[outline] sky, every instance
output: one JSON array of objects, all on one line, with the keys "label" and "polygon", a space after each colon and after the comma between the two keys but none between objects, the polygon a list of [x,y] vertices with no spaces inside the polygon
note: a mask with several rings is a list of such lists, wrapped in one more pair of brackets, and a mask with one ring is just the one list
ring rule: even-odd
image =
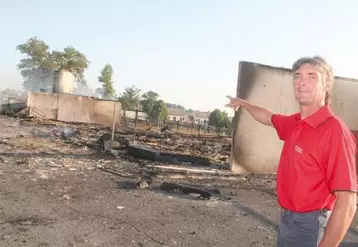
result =
[{"label": "sky", "polygon": [[[180,104],[187,108],[208,111],[218,108],[222,110],[227,102],[226,95],[235,96],[239,61],[248,61],[289,68],[297,58],[304,56],[321,55],[332,65],[336,75],[358,79],[358,31],[358,1],[354,0],[339,1],[335,0],[304,0],[298,1],[276,0],[267,1],[261,0],[242,1],[238,0],[111,0],[92,1],[76,0],[14,0],[10,1],[0,0],[0,28],[1,32],[0,47],[0,89],[11,88],[21,89],[22,78],[16,66],[23,56],[16,50],[16,46],[35,36],[43,40],[54,50],[61,50],[67,46],[73,46],[87,56],[91,63],[85,74],[86,79],[92,88],[100,87],[97,77],[106,63],[110,63],[114,70],[114,86],[117,92],[123,92],[124,88],[133,85],[143,91],[154,90],[166,102]],[[229,116],[234,114],[228,109]]]}]

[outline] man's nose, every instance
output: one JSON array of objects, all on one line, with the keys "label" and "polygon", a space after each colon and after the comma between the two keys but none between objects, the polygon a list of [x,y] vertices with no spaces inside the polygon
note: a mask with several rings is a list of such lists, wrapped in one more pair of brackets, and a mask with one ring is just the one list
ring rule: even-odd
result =
[{"label": "man's nose", "polygon": [[302,86],[306,86],[308,78],[306,77],[302,77],[299,82],[299,85]]}]

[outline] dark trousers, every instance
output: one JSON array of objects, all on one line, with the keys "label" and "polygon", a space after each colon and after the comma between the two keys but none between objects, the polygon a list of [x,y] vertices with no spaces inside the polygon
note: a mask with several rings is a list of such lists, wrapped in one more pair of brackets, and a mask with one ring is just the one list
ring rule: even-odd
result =
[{"label": "dark trousers", "polygon": [[330,216],[331,211],[323,210],[315,211],[304,213],[297,213],[287,210],[282,210],[277,240],[277,247],[317,247],[320,242],[322,238]]}]

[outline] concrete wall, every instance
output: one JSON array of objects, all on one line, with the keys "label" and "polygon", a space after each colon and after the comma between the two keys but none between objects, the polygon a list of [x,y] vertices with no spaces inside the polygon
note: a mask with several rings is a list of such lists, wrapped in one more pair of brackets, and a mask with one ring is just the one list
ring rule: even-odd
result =
[{"label": "concrete wall", "polygon": [[[231,170],[238,172],[271,173],[275,173],[278,164],[283,142],[278,139],[276,132],[273,128],[265,126],[255,121],[245,110],[239,109],[235,114],[231,162]],[[298,105],[294,97],[292,79],[292,71],[288,69],[272,67],[248,62],[240,62],[236,96],[247,100],[253,103],[266,108],[276,113],[286,114],[290,114],[298,111]],[[333,88],[332,108],[336,114],[342,118],[354,134],[358,128],[358,90],[358,80],[336,77],[335,84]]]},{"label": "concrete wall", "polygon": [[116,125],[119,126],[121,115],[121,105],[119,102],[106,100],[95,99],[90,97],[64,94],[40,93],[28,92],[27,105],[29,109],[30,116],[34,116],[68,122],[91,123],[112,126],[113,122],[113,118],[114,106],[116,106],[115,113]]},{"label": "concrete wall", "polygon": [[[125,113],[125,115],[126,117],[130,119],[135,119],[136,113],[135,111],[122,111],[121,113],[123,117]],[[138,112],[137,118],[140,120],[147,120],[147,118],[148,118],[146,113],[144,112]]]},{"label": "concrete wall", "polygon": [[74,85],[75,79],[74,75],[70,72],[63,70],[59,70],[61,71],[56,71],[54,74],[54,78],[53,93],[67,93],[72,94],[74,89]]}]

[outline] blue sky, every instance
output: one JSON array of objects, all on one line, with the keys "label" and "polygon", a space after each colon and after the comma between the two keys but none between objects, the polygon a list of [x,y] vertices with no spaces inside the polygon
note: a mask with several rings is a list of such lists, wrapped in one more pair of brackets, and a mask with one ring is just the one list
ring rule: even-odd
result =
[{"label": "blue sky", "polygon": [[0,41],[0,88],[13,87],[21,88],[21,77],[15,66],[22,57],[15,49],[16,45],[23,43],[32,36],[36,36],[44,40],[51,48],[61,50],[70,44],[85,54],[91,62],[85,76],[92,87],[98,87],[97,77],[106,63],[111,63],[115,71],[115,89],[120,92],[126,87],[133,84],[144,91],[155,90],[167,102],[181,104],[188,108],[203,110],[225,109],[226,95],[235,95],[238,65],[239,60],[252,61],[277,66],[290,67],[294,60],[302,56],[319,54],[325,57],[332,65],[336,74],[340,76],[358,78],[358,31],[358,1],[354,0],[337,1],[333,0],[270,1],[212,0],[105,0],[99,1],[65,0],[61,1],[45,0],[2,0],[0,11],[0,29],[2,33]]}]

